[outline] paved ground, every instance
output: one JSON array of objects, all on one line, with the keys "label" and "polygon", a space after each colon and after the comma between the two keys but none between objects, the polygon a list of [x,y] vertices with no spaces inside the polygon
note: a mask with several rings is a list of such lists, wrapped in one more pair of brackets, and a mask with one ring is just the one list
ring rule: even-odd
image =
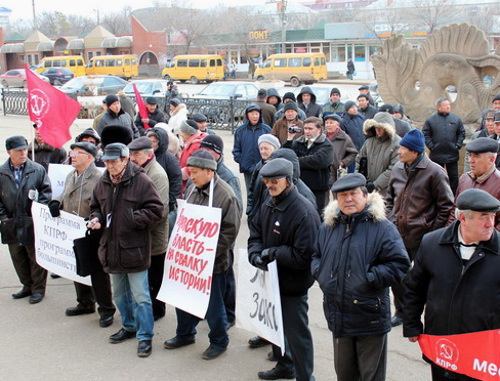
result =
[{"label": "paved ground", "polygon": [[[201,360],[201,354],[208,345],[208,327],[204,321],[199,326],[196,345],[172,351],[163,349],[163,342],[175,335],[176,318],[172,307],[168,307],[167,316],[155,324],[154,350],[150,358],[142,359],[137,357],[135,340],[116,345],[109,344],[106,339],[120,328],[119,315],[111,327],[103,329],[98,327],[98,314],[67,318],[64,314],[65,308],[75,305],[75,291],[72,283],[64,279],[49,279],[45,300],[37,305],[30,305],[27,299],[13,300],[10,295],[20,289],[6,246],[0,244],[0,322],[2,343],[0,347],[0,380],[54,380],[58,381],[103,380],[205,380],[227,381],[240,380],[257,380],[257,371],[270,369],[274,364],[266,360],[267,348],[252,350],[247,347],[247,341],[253,334],[238,328],[232,328],[229,333],[231,342],[228,351],[218,359],[211,361]],[[419,381],[429,379],[429,370],[421,359],[418,346],[401,337],[401,326],[389,333],[388,380]],[[315,283],[309,293],[310,307],[309,318],[314,340],[315,360],[315,373],[317,380],[334,380],[332,338],[327,328],[321,305],[322,297],[321,292]],[[0,120],[0,163],[7,158],[4,146],[5,138],[18,134],[30,137],[31,124],[27,117],[1,115]],[[225,153],[231,167],[236,168],[231,155],[232,137],[229,132],[220,132],[226,144]],[[244,248],[248,233],[245,218],[237,242],[237,248]],[[72,137],[90,125],[90,121],[77,120],[72,127]]]}]

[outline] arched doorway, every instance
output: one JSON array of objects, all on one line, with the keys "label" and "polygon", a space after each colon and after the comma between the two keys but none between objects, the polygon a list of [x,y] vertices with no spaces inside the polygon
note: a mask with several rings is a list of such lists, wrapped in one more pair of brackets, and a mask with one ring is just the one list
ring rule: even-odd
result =
[{"label": "arched doorway", "polygon": [[146,51],[141,54],[139,61],[139,75],[145,75],[151,77],[156,77],[160,75],[160,68],[157,55],[151,51]]}]

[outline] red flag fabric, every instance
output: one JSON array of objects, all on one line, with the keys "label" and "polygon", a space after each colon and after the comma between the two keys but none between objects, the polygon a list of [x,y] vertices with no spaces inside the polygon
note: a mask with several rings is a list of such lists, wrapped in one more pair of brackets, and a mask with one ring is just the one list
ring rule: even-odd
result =
[{"label": "red flag fabric", "polygon": [[[145,104],[143,100],[141,95],[138,90],[135,83],[133,83],[132,86],[135,94],[136,100],[136,102],[138,106],[139,114],[142,120],[148,118],[148,112]],[[150,127],[148,123],[143,123],[145,129],[149,129],[149,127]]]},{"label": "red flag fabric", "polygon": [[35,123],[39,129],[40,134],[45,142],[50,145],[57,148],[61,148],[71,137],[69,130],[71,125],[76,118],[80,110],[81,106],[78,102],[67,95],[41,79],[25,64],[25,68],[28,91],[28,110],[31,121]]},{"label": "red flag fabric", "polygon": [[420,335],[418,341],[421,349],[424,355],[438,366],[456,373],[463,374],[470,377],[486,381],[498,381],[500,377],[500,330],[485,331],[456,335],[442,336]]}]

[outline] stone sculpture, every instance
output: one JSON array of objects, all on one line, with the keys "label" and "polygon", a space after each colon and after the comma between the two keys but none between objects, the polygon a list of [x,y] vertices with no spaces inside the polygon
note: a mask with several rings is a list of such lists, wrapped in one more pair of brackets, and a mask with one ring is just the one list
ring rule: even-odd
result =
[{"label": "stone sculpture", "polygon": [[[385,103],[404,105],[406,113],[415,121],[422,123],[430,115],[435,112],[435,101],[440,97],[450,98],[446,89],[449,85],[456,87],[457,95],[452,105],[452,112],[460,116],[464,123],[476,123],[480,121],[482,110],[491,106],[491,100],[500,90],[500,55],[496,54],[489,54],[488,42],[483,31],[472,25],[466,24],[453,24],[434,31],[419,48],[413,48],[401,35],[384,42],[382,48],[377,54],[370,56],[376,73],[379,92]],[[492,84],[486,85],[483,79],[487,74],[495,78]]]}]

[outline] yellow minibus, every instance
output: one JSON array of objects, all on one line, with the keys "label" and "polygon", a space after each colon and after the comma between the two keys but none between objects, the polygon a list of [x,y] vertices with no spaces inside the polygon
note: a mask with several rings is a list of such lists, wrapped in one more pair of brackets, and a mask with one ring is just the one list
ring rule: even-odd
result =
[{"label": "yellow minibus", "polygon": [[162,77],[168,80],[174,79],[183,82],[189,80],[193,83],[197,83],[200,81],[204,81],[207,83],[224,78],[224,64],[222,56],[218,55],[181,55],[175,56],[169,64],[162,70]]},{"label": "yellow minibus", "polygon": [[127,79],[138,76],[139,74],[139,67],[137,57],[134,55],[105,55],[103,56],[96,56],[92,57],[87,65],[86,70],[86,75],[112,75]]}]

